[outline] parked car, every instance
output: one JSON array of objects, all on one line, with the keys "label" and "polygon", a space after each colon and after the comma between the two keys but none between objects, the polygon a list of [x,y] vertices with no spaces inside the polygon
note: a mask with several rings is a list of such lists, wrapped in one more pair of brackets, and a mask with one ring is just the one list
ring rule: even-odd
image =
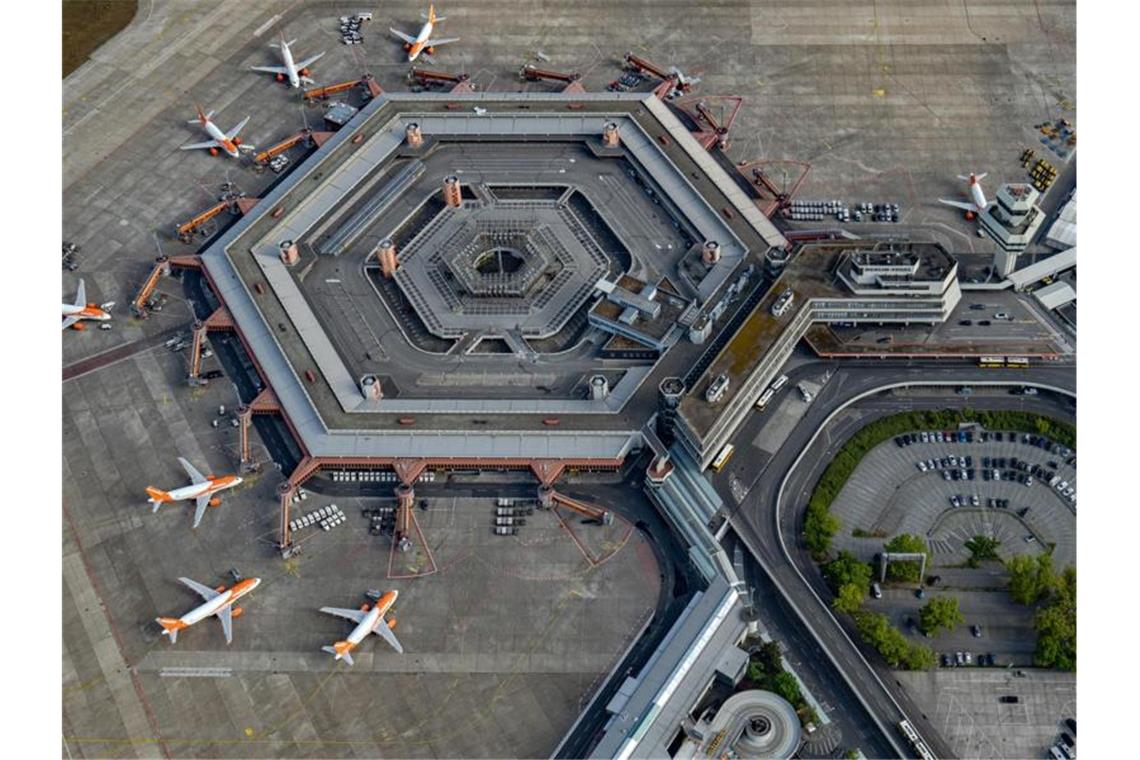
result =
[{"label": "parked car", "polygon": [[982,630],[980,626],[976,624],[971,626],[971,632],[974,638],[982,638]]}]

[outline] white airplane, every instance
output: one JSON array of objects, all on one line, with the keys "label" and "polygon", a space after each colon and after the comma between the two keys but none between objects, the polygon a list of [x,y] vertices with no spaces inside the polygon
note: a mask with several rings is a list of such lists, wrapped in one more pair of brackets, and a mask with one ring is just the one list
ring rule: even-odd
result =
[{"label": "white airplane", "polygon": [[78,284],[77,293],[74,304],[62,304],[62,328],[66,329],[73,326],[77,329],[83,329],[82,320],[107,321],[111,319],[111,315],[108,313],[115,303],[111,302],[97,306],[86,302],[85,284],[82,278]]},{"label": "white airplane", "polygon": [[198,115],[197,119],[188,121],[187,124],[199,124],[211,138],[210,140],[181,146],[180,150],[191,150],[206,149],[214,156],[218,155],[219,148],[232,158],[239,158],[240,150],[251,151],[255,149],[251,146],[242,145],[238,135],[250,119],[249,115],[228,132],[223,133],[211,120],[214,111],[205,114],[200,106],[196,106]]},{"label": "white airplane", "polygon": [[944,199],[938,199],[942,203],[962,209],[967,212],[967,218],[971,218],[975,215],[981,213],[989,204],[979,182],[986,177],[987,173],[977,174],[972,173],[968,176],[959,175],[958,179],[969,183],[969,191],[971,198],[971,202],[967,202]]},{"label": "white airplane", "polygon": [[196,509],[192,528],[197,528],[208,506],[220,504],[220,500],[214,495],[240,484],[243,479],[235,475],[212,477],[204,476],[186,459],[179,456],[178,460],[192,481],[190,485],[167,491],[149,486],[145,489],[149,497],[148,502],[153,505],[152,513],[156,512],[163,503],[175,501],[192,500],[196,501]]},{"label": "white airplane", "polygon": [[232,642],[232,620],[242,615],[242,608],[233,606],[238,599],[254,590],[261,582],[261,578],[251,578],[240,581],[227,590],[224,586],[214,589],[206,586],[186,577],[182,577],[178,580],[204,597],[205,602],[179,618],[161,617],[155,619],[163,627],[163,634],[170,638],[171,644],[175,643],[179,631],[192,625],[209,616],[216,616],[221,621],[227,645]]},{"label": "white airplane", "polygon": [[415,38],[391,27],[390,32],[405,42],[404,48],[408,53],[408,61],[413,63],[422,52],[434,56],[434,48],[457,41],[461,38],[431,39],[431,35],[436,22],[446,20],[445,16],[436,17],[434,10],[434,5],[429,5],[429,13],[420,15],[427,20]]},{"label": "white airplane", "polygon": [[321,647],[323,651],[333,654],[335,660],[344,659],[350,666],[354,663],[350,652],[371,632],[381,636],[399,653],[403,653],[402,646],[392,631],[397,623],[395,619],[385,620],[384,616],[396,601],[398,593],[395,589],[385,593],[370,610],[367,604],[359,610],[330,607],[322,607],[319,611],[351,620],[357,624],[346,640],[337,641],[333,645]]},{"label": "white airplane", "polygon": [[251,69],[256,71],[274,74],[279,82],[283,81],[287,78],[291,87],[296,88],[300,87],[302,83],[309,85],[315,83],[309,76],[308,67],[324,55],[324,51],[299,62],[294,62],[290,47],[296,40],[286,41],[282,31],[279,43],[269,43],[271,47],[275,47],[279,49],[284,66],[252,66]]}]

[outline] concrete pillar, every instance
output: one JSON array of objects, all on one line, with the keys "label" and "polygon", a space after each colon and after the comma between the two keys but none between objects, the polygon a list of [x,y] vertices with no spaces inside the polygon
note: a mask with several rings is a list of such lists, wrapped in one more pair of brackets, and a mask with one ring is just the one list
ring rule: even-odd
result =
[{"label": "concrete pillar", "polygon": [[423,137],[421,129],[418,123],[411,123],[407,125],[405,132],[405,137],[408,147],[415,149],[421,148],[423,144]]},{"label": "concrete pillar", "polygon": [[1016,268],[1018,255],[1016,252],[999,250],[994,253],[993,262],[993,266],[998,276],[1004,279],[1010,275]]},{"label": "concrete pillar", "polygon": [[385,278],[391,279],[394,275],[398,266],[398,261],[394,241],[389,238],[382,240],[377,250],[377,257],[380,264],[382,273]]},{"label": "concrete pillar", "polygon": [[554,490],[552,486],[539,485],[537,492],[538,506],[543,509],[548,509],[552,508],[554,504],[553,497]]},{"label": "concrete pillar", "polygon": [[589,384],[590,392],[590,396],[592,400],[603,400],[607,398],[609,391],[607,378],[602,375],[595,375],[590,378]]},{"label": "concrete pillar", "polygon": [[449,207],[458,208],[462,206],[462,199],[460,182],[457,176],[452,175],[445,178],[443,187],[444,199]]},{"label": "concrete pillar", "polygon": [[620,132],[619,125],[615,122],[609,122],[604,125],[602,137],[604,146],[608,148],[617,148],[620,144]]},{"label": "concrete pillar", "polygon": [[379,400],[383,397],[381,384],[379,380],[375,375],[370,374],[362,377],[360,385],[362,395],[365,399],[372,400]]},{"label": "concrete pillar", "polygon": [[287,266],[291,266],[295,264],[299,261],[299,249],[294,240],[284,240],[279,245],[280,257],[283,263]]},{"label": "concrete pillar", "polygon": [[675,440],[675,432],[677,409],[684,394],[684,385],[681,379],[677,377],[668,377],[663,379],[659,386],[658,412],[656,426],[657,435],[666,446],[671,446]]},{"label": "concrete pillar", "polygon": [[710,240],[703,243],[702,250],[702,259],[706,265],[714,265],[721,259],[721,247],[717,241]]}]

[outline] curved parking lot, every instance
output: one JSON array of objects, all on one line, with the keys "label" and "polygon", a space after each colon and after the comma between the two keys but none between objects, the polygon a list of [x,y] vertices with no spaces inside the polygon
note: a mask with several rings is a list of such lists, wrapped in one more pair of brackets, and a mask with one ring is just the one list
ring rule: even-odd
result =
[{"label": "curved parking lot", "polygon": [[934,566],[961,565],[970,555],[963,543],[974,536],[984,535],[1001,541],[996,553],[1003,559],[1026,552],[1037,553],[1052,547],[1055,568],[1075,564],[1076,454],[1050,441],[1026,434],[973,431],[966,436],[927,433],[925,442],[921,432],[886,441],[867,454],[843,487],[830,510],[843,524],[835,539],[836,550],[847,550],[870,561],[886,539],[905,532],[924,537],[932,551]]}]

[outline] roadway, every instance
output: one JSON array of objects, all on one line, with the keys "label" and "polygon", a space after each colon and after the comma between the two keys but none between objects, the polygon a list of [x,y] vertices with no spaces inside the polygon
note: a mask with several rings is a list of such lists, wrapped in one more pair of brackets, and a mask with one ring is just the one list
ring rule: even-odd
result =
[{"label": "roadway", "polygon": [[[875,652],[861,652],[852,630],[842,628],[825,604],[826,591],[811,560],[798,544],[799,509],[780,509],[785,480],[790,476],[788,494],[800,494],[828,461],[837,444],[869,420],[854,422],[838,434],[830,430],[820,438],[820,452],[802,458],[814,464],[804,470],[796,470],[802,453],[833,412],[859,396],[883,385],[910,381],[977,385],[983,382],[1026,383],[1055,386],[1072,391],[1076,382],[1073,368],[1059,364],[1042,365],[1026,370],[983,370],[975,366],[909,363],[903,368],[895,362],[846,362],[806,364],[788,372],[791,381],[772,403],[773,409],[801,378],[821,374],[826,367],[835,372],[770,460],[747,475],[747,495],[729,517],[733,528],[838,669],[846,682],[870,711],[886,738],[897,746],[902,741],[894,726],[906,716],[937,756],[949,757],[953,754],[924,714],[916,707]],[[875,416],[907,409],[999,406],[1007,409],[1011,403],[1034,405],[1071,419],[1071,408],[1044,393],[1033,402],[1025,397],[942,396],[872,397],[858,405]],[[736,504],[729,484],[734,477],[740,479],[750,464],[741,456],[712,480],[727,504]],[[735,446],[747,448],[770,415],[751,415],[732,438]]]}]

